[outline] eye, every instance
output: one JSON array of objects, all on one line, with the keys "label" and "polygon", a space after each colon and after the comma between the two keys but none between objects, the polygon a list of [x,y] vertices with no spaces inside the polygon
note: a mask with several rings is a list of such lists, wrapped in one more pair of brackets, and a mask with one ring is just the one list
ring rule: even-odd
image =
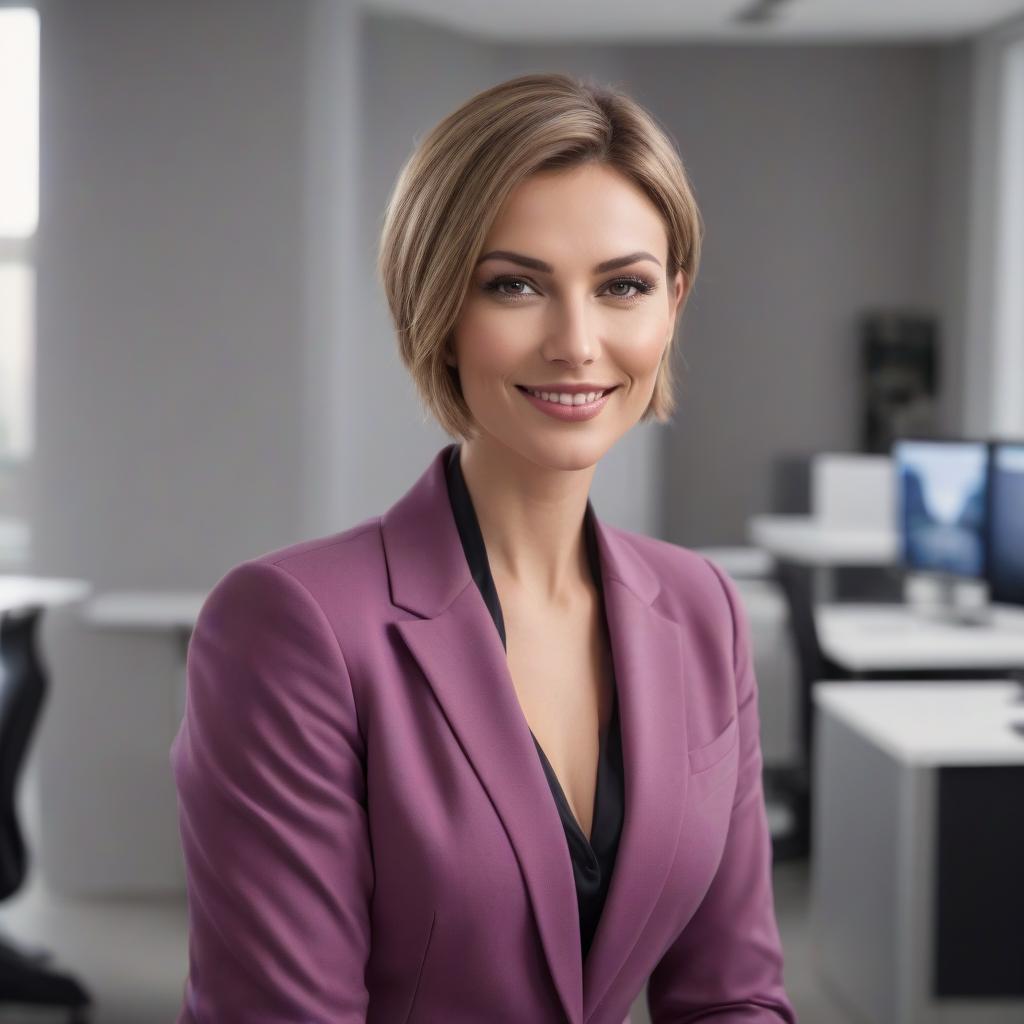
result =
[{"label": "eye", "polygon": [[636,292],[632,295],[627,295],[620,293],[613,293],[613,297],[635,300],[654,291],[656,286],[654,282],[647,278],[638,275],[628,277],[618,278],[609,283],[609,288],[623,286],[635,288]]},{"label": "eye", "polygon": [[507,301],[510,300],[514,301],[521,297],[524,297],[527,293],[522,291],[514,292],[506,292],[501,289],[508,285],[521,285],[528,288],[532,287],[528,282],[521,278],[509,276],[503,276],[493,279],[484,286],[484,290],[488,292],[493,292],[500,298]]},{"label": "eye", "polygon": [[[636,289],[632,294],[608,290],[607,294],[614,298],[622,300],[622,304],[633,305],[644,296],[651,294],[656,288],[655,282],[641,275],[616,278],[606,285],[607,290],[621,287]],[[503,290],[507,287],[519,287],[533,290],[533,284],[520,277],[504,275],[493,279],[484,285],[484,291],[493,293],[503,301],[513,303],[529,296],[529,292],[522,290],[510,292]]]}]

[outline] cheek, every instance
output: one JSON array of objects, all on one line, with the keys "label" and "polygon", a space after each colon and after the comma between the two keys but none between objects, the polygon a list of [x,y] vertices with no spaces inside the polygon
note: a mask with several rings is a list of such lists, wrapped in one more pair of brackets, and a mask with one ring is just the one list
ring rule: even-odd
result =
[{"label": "cheek", "polygon": [[455,327],[454,342],[462,373],[466,379],[478,376],[490,378],[510,374],[521,361],[524,352],[528,347],[529,332],[524,331],[521,324],[513,324],[510,318],[495,315],[483,308],[471,306],[464,310]]},{"label": "cheek", "polygon": [[661,324],[650,323],[639,326],[626,337],[616,340],[610,352],[618,365],[634,379],[655,378],[667,342],[667,328]]}]

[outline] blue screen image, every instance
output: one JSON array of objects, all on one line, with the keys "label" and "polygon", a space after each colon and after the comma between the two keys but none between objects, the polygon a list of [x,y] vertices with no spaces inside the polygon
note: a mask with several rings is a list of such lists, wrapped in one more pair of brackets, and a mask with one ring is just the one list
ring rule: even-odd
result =
[{"label": "blue screen image", "polygon": [[1004,444],[996,445],[993,453],[990,540],[990,570],[989,574],[992,601],[1024,604],[1024,444]]},{"label": "blue screen image", "polygon": [[985,551],[988,456],[987,444],[977,442],[924,441],[902,441],[894,443],[893,452],[897,474],[904,564],[910,569],[977,578],[985,574]]}]

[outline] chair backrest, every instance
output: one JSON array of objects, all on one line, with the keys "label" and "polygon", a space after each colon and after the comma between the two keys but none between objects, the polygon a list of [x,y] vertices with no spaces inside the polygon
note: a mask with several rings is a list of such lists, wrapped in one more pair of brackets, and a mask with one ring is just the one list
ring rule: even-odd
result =
[{"label": "chair backrest", "polygon": [[842,529],[892,531],[896,525],[894,470],[892,460],[888,455],[825,452],[814,455],[811,465],[811,514],[823,524]]},{"label": "chair backrest", "polygon": [[40,613],[37,609],[22,615],[8,614],[0,618],[0,642],[8,659],[0,674],[0,899],[5,899],[20,887],[27,873],[27,852],[17,816],[17,785],[46,694],[46,680],[38,659],[35,642],[35,632]]},{"label": "chair backrest", "polygon": [[824,676],[827,667],[819,644],[814,614],[814,605],[812,568],[802,564],[780,559],[775,568],[775,576],[786,599],[800,678],[799,727],[802,750],[808,766],[811,762],[812,724],[812,708],[810,696],[815,682]]}]

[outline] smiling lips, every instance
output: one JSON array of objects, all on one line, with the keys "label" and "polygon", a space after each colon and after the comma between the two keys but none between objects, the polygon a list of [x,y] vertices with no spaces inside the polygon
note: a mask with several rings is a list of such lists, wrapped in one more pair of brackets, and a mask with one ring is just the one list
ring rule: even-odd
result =
[{"label": "smiling lips", "polygon": [[589,419],[599,414],[617,386],[604,391],[598,390],[571,395],[567,392],[534,392],[517,384],[517,388],[535,408],[556,419],[573,421]]}]

